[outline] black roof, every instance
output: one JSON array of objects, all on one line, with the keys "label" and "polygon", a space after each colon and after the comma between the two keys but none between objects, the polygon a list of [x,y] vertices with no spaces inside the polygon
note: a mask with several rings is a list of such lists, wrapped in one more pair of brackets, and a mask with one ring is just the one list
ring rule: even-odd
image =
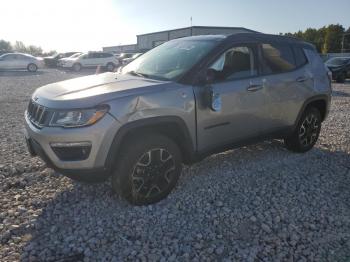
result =
[{"label": "black roof", "polygon": [[248,32],[256,32],[256,31],[242,27],[229,27],[211,26],[189,26],[191,27],[175,28],[177,29],[166,30],[154,32],[144,34],[140,34],[136,36],[142,36],[154,34],[168,32],[177,31],[179,30],[200,28],[207,29],[229,29],[244,30]]},{"label": "black roof", "polygon": [[191,36],[180,38],[178,39],[189,40],[212,40],[235,43],[246,42],[265,42],[269,43],[276,42],[280,43],[282,42],[290,44],[296,44],[306,46],[304,47],[314,48],[313,45],[300,39],[292,37],[287,36],[277,35],[258,33],[252,33],[246,32],[248,33],[237,33],[226,36],[224,35],[209,35]]}]

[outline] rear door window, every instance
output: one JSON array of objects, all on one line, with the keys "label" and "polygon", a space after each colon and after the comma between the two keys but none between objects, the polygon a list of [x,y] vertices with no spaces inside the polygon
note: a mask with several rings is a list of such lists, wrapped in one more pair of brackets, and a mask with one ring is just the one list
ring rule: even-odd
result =
[{"label": "rear door window", "polygon": [[264,69],[264,74],[275,74],[287,72],[292,70],[296,68],[293,53],[291,48],[287,45],[273,44],[262,44],[262,49]]}]

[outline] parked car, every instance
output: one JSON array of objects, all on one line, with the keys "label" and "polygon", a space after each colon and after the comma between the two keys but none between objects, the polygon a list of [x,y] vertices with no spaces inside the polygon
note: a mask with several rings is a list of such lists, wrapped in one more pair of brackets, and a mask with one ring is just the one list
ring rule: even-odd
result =
[{"label": "parked car", "polygon": [[0,69],[26,69],[31,72],[35,72],[39,68],[43,68],[44,64],[42,58],[35,57],[31,55],[27,54],[19,53],[8,53],[0,56]]},{"label": "parked car", "polygon": [[79,71],[83,68],[94,67],[100,66],[104,67],[109,71],[113,71],[115,67],[119,65],[119,61],[118,60],[113,54],[104,52],[88,52],[90,53],[85,53],[77,57],[69,58],[60,61],[60,66],[64,68],[69,68],[75,71]]},{"label": "parked car", "polygon": [[45,65],[48,67],[57,67],[57,64],[60,59],[70,57],[75,54],[79,53],[81,52],[67,52],[65,53],[59,53],[55,55],[51,56],[45,57],[44,58]]},{"label": "parked car", "polygon": [[2,51],[1,49],[0,54],[0,56],[4,54],[11,53],[8,51]]},{"label": "parked car", "polygon": [[130,58],[136,53],[122,53],[118,55],[117,56],[120,64],[123,64],[123,60],[126,59]]},{"label": "parked car", "polygon": [[82,55],[84,54],[80,52],[77,53],[72,55],[72,56],[64,58],[59,59],[57,63],[57,67],[61,67],[62,65],[63,62],[64,64],[64,61],[77,58]]},{"label": "parked car", "polygon": [[132,55],[134,56],[130,56],[132,57],[122,59],[122,63],[120,64],[125,65],[129,63],[137,58],[143,54],[144,53],[136,53],[134,54]]},{"label": "parked car", "polygon": [[332,76],[334,80],[339,83],[344,83],[347,77],[350,77],[350,57],[335,57],[330,59],[325,63],[328,68],[332,73]]},{"label": "parked car", "polygon": [[229,36],[194,36],[169,41],[151,50],[124,67],[120,74],[108,73],[83,77],[43,86],[35,91],[25,114],[26,136],[30,153],[41,156],[47,164],[63,174],[78,180],[100,179],[111,176],[112,187],[131,203],[138,205],[154,203],[166,197],[174,187],[180,175],[183,163],[191,164],[213,153],[271,138],[284,139],[285,145],[290,151],[302,153],[311,149],[317,141],[322,124],[328,113],[331,97],[331,82],[327,70],[313,45],[293,38],[255,33],[245,33]]}]

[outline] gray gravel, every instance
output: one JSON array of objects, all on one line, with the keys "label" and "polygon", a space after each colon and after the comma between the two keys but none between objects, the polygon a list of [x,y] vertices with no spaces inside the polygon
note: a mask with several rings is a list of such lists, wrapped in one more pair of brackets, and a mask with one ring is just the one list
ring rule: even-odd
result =
[{"label": "gray gravel", "polygon": [[212,156],[199,163],[185,169],[176,190],[164,201],[148,207],[133,207],[112,193],[109,183],[94,185],[79,184],[50,170],[37,158],[30,158],[26,151],[21,132],[23,125],[23,114],[31,93],[41,85],[78,76],[74,74],[49,69],[37,74],[0,72],[0,252],[0,261],[119,261],[123,260],[158,261],[284,261],[349,261],[350,255],[350,84],[335,84],[331,112],[323,127],[319,142],[311,152],[304,154],[293,154],[284,149],[281,141],[270,141]]}]

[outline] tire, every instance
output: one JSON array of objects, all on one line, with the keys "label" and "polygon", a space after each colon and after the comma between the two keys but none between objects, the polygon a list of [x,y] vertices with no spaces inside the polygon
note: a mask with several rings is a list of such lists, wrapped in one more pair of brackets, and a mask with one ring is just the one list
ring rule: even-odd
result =
[{"label": "tire", "polygon": [[72,67],[73,71],[78,72],[82,69],[82,67],[80,63],[75,63]]},{"label": "tire", "polygon": [[284,139],[285,145],[288,150],[299,153],[303,153],[308,151],[313,148],[318,139],[321,128],[321,124],[322,120],[319,110],[313,107],[308,107],[305,111],[301,117],[292,135]]},{"label": "tire", "polygon": [[167,197],[167,196],[175,186],[181,173],[182,167],[182,159],[180,151],[176,143],[167,137],[159,134],[147,134],[137,137],[135,136],[128,140],[121,149],[121,153],[112,174],[112,186],[113,190],[126,199],[130,203],[134,205],[146,205],[155,203]]},{"label": "tire", "polygon": [[35,63],[31,63],[27,66],[27,70],[30,72],[36,72],[38,68],[37,65],[33,64]]},{"label": "tire", "polygon": [[336,79],[336,82],[339,83],[344,83],[346,79],[346,72],[341,73]]},{"label": "tire", "polygon": [[114,68],[115,70],[115,65],[112,63],[108,63],[106,67],[107,71],[112,72],[113,72]]}]

